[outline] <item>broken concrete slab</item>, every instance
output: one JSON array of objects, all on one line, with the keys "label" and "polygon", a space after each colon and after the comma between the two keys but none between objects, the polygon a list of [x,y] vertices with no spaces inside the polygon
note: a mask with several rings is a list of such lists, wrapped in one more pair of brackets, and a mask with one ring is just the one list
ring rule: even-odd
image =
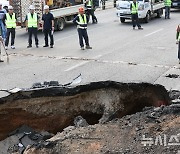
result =
[{"label": "broken concrete slab", "polygon": [[0,142],[0,153],[3,154],[12,154],[16,153],[18,154],[22,154],[24,151],[28,146],[36,144],[48,139],[52,137],[54,135],[47,132],[40,132],[42,133],[37,132],[31,128],[25,125],[24,125],[19,128],[10,133],[9,133],[8,137],[4,140]]}]

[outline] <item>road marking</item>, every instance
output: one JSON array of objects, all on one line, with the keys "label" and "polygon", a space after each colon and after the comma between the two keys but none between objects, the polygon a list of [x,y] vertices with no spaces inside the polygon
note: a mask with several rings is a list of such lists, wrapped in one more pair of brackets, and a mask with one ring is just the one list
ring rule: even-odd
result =
[{"label": "road marking", "polygon": [[[87,60],[89,61],[85,61],[75,65],[65,70],[65,72],[71,71],[72,70],[85,64],[89,63],[91,60]],[[91,59],[94,60],[95,60],[103,56],[101,55],[99,55]]]},{"label": "road marking", "polygon": [[144,36],[146,37],[150,36],[154,34],[163,30],[163,28],[160,29],[155,31]]}]

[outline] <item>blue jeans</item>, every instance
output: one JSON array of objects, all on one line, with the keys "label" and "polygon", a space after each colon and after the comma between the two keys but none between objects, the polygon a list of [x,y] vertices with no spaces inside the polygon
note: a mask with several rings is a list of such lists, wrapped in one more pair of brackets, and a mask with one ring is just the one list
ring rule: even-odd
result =
[{"label": "blue jeans", "polygon": [[1,34],[3,39],[6,39],[6,29],[4,24],[0,18],[0,26]]},{"label": "blue jeans", "polygon": [[170,6],[165,6],[165,19],[169,18],[168,19],[171,17],[170,16]]}]

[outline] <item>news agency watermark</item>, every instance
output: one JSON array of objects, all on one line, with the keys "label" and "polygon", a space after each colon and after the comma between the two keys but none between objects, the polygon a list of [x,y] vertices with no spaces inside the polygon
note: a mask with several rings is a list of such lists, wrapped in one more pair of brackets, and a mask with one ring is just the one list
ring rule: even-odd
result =
[{"label": "news agency watermark", "polygon": [[[180,133],[176,135],[165,135],[167,134],[160,135],[153,137],[147,137],[146,135],[142,135],[141,144],[143,144],[143,146],[154,146],[152,145],[159,146],[165,146],[163,147],[170,146],[178,146],[180,147]],[[180,154],[180,149],[177,152],[177,154]]]}]

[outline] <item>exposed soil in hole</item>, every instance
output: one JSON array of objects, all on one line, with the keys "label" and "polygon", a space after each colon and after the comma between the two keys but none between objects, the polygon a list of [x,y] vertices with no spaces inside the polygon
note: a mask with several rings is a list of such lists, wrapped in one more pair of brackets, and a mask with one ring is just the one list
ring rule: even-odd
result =
[{"label": "exposed soil in hole", "polygon": [[115,118],[120,118],[128,114],[135,113],[142,110],[146,106],[153,106],[168,105],[170,101],[169,95],[164,87],[160,85],[154,85],[146,83],[138,83],[140,84],[132,83],[128,84],[109,81],[104,82],[97,82],[79,86],[72,88],[64,88],[60,87],[27,91],[22,91],[11,95],[5,98],[0,99],[0,140],[6,138],[9,133],[22,125],[27,125],[39,131],[45,130],[55,134],[57,132],[61,132],[66,126],[73,125],[73,121],[76,116],[81,115],[89,124],[104,123]]}]

